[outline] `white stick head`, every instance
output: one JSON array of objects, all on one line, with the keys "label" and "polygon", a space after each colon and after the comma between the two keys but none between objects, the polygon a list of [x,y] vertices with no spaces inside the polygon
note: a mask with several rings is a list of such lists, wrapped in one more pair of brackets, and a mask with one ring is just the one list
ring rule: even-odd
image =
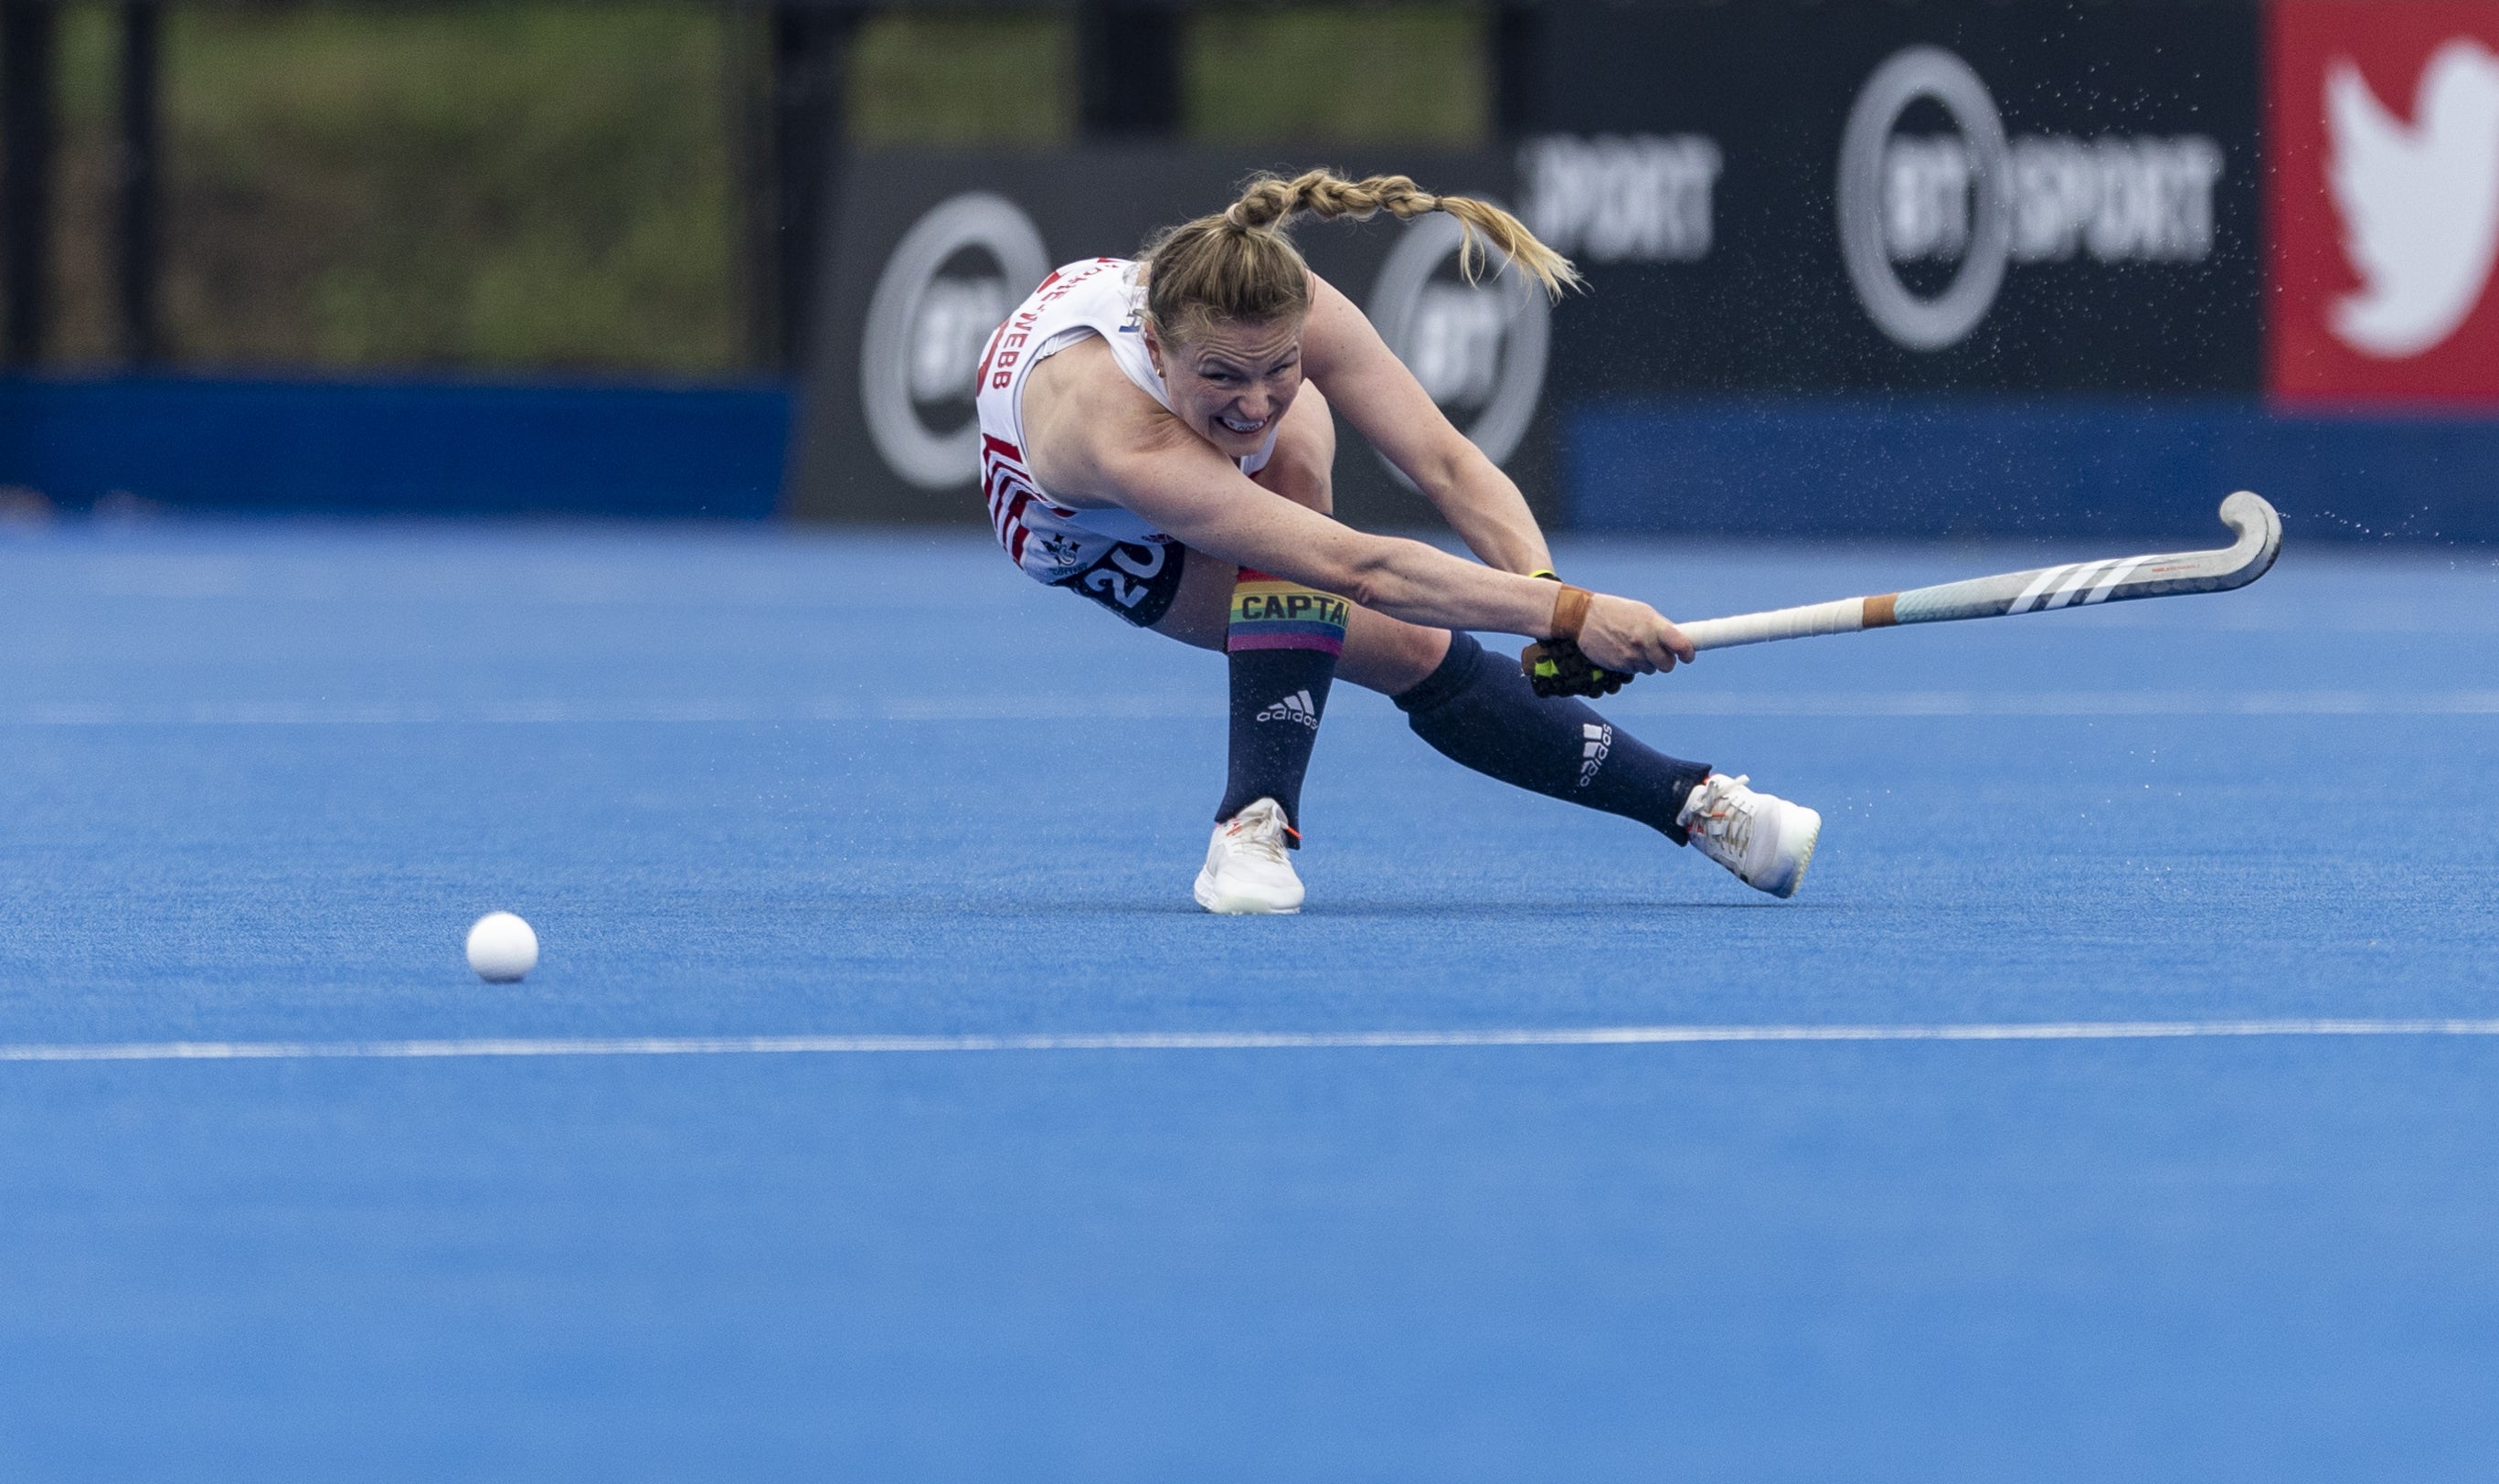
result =
[{"label": "white stick head", "polygon": [[2260,496],[2245,490],[2228,495],[2220,507],[2220,517],[2238,537],[2230,551],[2236,567],[2243,573],[2235,586],[2255,581],[2266,572],[2278,556],[2282,541],[2282,525],[2277,511]]}]

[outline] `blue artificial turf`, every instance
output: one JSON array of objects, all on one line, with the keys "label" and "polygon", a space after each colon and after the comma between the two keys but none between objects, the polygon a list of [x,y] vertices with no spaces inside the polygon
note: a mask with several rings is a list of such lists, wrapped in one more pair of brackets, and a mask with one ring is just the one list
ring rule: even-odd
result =
[{"label": "blue artificial turf", "polygon": [[[2499,1364],[2499,1040],[2388,1039],[0,1065],[0,1477],[38,1479],[2457,1479],[2488,1476]],[[1734,651],[1618,698],[1623,726],[1823,809],[1829,823],[1803,896],[1773,904],[1637,826],[1499,789],[1431,755],[1380,698],[1340,688],[1305,796],[1311,909],[1298,919],[1211,920],[1186,896],[1222,778],[1222,666],[1022,580],[979,536],[242,525],[63,531],[0,547],[0,1042],[1348,1029],[2499,1016],[2499,566],[2485,550],[2299,550],[2245,594]],[[2063,549],[1564,545],[1566,571],[1695,618],[2081,556]],[[524,986],[481,986],[459,963],[466,922],[495,906],[529,917],[547,956]]]}]

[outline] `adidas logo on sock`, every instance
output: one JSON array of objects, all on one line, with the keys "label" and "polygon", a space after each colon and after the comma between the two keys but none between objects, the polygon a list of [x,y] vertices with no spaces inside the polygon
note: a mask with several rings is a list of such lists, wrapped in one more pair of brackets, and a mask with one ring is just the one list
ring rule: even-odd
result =
[{"label": "adidas logo on sock", "polygon": [[1583,724],[1583,760],[1579,771],[1577,787],[1583,789],[1592,783],[1609,753],[1613,734],[1610,725],[1597,724]]},{"label": "adidas logo on sock", "polygon": [[1295,721],[1314,730],[1320,725],[1318,711],[1308,691],[1304,690],[1284,697],[1257,714],[1256,721],[1261,723],[1280,720]]}]

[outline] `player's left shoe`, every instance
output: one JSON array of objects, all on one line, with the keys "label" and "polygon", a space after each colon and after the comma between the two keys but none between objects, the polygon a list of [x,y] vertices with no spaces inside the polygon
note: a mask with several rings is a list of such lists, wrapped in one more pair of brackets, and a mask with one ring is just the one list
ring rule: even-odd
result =
[{"label": "player's left shoe", "polygon": [[1241,810],[1234,818],[1216,825],[1205,865],[1195,882],[1194,899],[1210,913],[1228,915],[1298,913],[1304,899],[1304,888],[1287,857],[1284,837],[1288,828],[1282,807],[1273,798],[1259,798]]},{"label": "player's left shoe", "polygon": [[1795,895],[1810,863],[1822,823],[1818,811],[1747,788],[1748,777],[1712,774],[1693,790],[1675,823],[1686,830],[1692,845],[1756,888],[1783,899]]}]

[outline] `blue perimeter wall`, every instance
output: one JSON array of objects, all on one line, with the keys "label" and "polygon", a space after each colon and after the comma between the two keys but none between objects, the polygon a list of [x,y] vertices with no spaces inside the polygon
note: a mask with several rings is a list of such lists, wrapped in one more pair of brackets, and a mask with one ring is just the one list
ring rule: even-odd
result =
[{"label": "blue perimeter wall", "polygon": [[2499,420],[2484,416],[2286,414],[2244,401],[2125,403],[2061,399],[2020,402],[1935,398],[1613,403],[1575,408],[1563,415],[1564,497],[1571,528],[1598,532],[1800,536],[2123,535],[2215,536],[2217,504],[2231,491],[2251,488],[2275,503],[2293,536],[2499,542]]},{"label": "blue perimeter wall", "polygon": [[[2133,403],[1912,398],[1751,400],[1581,405],[1560,417],[1564,509],[1572,529],[1631,533],[1795,536],[2213,535],[2214,507],[2229,490],[2252,487],[2279,506],[2294,535],[2499,542],[2499,418],[2433,415],[2288,415],[2240,401]],[[779,509],[795,398],[785,384],[572,386],[406,380],[369,381],[122,377],[0,379],[0,484],[33,488],[69,510],[119,493],[180,509],[278,513],[767,519]]]},{"label": "blue perimeter wall", "polygon": [[126,495],[177,508],[239,512],[405,515],[513,514],[758,520],[778,510],[794,399],[778,384],[672,386],[493,384],[411,379],[369,381],[117,377],[0,379],[0,484],[31,487],[64,509],[86,508],[107,495]]}]

